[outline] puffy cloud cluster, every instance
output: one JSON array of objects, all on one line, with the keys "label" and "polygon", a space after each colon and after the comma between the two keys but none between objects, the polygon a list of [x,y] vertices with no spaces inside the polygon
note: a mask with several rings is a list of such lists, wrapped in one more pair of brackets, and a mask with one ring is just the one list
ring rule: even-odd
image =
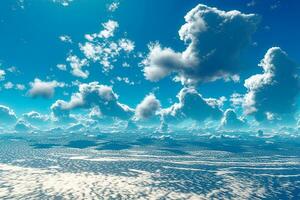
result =
[{"label": "puffy cloud cluster", "polygon": [[224,113],[224,115],[221,121],[221,124],[222,128],[229,129],[233,129],[242,128],[246,127],[247,123],[243,120],[238,118],[237,115],[233,109],[227,109]]},{"label": "puffy cloud cluster", "polygon": [[18,120],[17,119],[16,115],[13,110],[8,107],[1,105],[0,106],[0,125],[5,126],[5,125],[9,125],[14,123]]},{"label": "puffy cloud cluster", "polygon": [[116,59],[122,52],[127,53],[129,53],[133,51],[135,47],[133,42],[131,40],[123,38],[116,42],[104,41],[106,42],[100,41],[95,40],[86,42],[84,44],[80,44],[80,49],[89,61],[98,62],[103,66],[103,71],[108,71],[113,68],[113,64],[112,63],[116,61]]},{"label": "puffy cloud cluster", "polygon": [[126,38],[114,39],[115,33],[119,26],[118,22],[112,20],[108,20],[107,22],[102,24],[103,28],[99,33],[86,34],[85,37],[86,41],[82,43],[79,43],[79,47],[81,52],[83,53],[84,57],[83,59],[77,58],[79,57],[75,55],[71,55],[67,58],[67,62],[69,62],[72,69],[72,74],[77,77],[86,78],[89,76],[89,72],[87,70],[83,70],[82,68],[89,65],[91,61],[92,62],[101,64],[103,67],[103,71],[106,72],[110,70],[114,67],[112,63],[116,62],[118,57],[124,54],[126,56],[133,51],[135,47],[134,42]]},{"label": "puffy cloud cluster", "polygon": [[186,84],[201,82],[213,81],[220,78],[227,80],[232,79],[236,81],[241,68],[238,64],[238,58],[241,52],[249,43],[252,35],[255,31],[260,18],[254,14],[244,14],[235,10],[226,12],[200,4],[189,11],[185,17],[186,22],[179,31],[179,35],[181,40],[188,44],[187,48],[182,52],[176,52],[170,48],[163,48],[158,44],[150,45],[150,53],[143,62],[144,66],[144,74],[146,78],[152,81],[157,81],[172,73],[177,75],[176,80],[179,80]]},{"label": "puffy cloud cluster", "polygon": [[248,91],[245,97],[244,107],[246,114],[250,114],[254,115],[257,121],[272,120],[286,120],[293,119],[293,116],[296,110],[296,98],[299,93],[299,79],[297,75],[297,65],[289,59],[287,54],[278,47],[274,47],[269,49],[262,60],[259,65],[263,69],[263,73],[254,75],[247,79],[244,84]]},{"label": "puffy cloud cluster", "polygon": [[46,115],[43,115],[39,113],[34,111],[27,113],[23,114],[21,118],[18,118],[15,113],[12,109],[6,106],[0,105],[0,127],[13,128],[17,131],[20,132],[24,132],[35,129],[34,125],[35,126],[40,127],[46,125],[50,122],[50,118]]},{"label": "puffy cloud cluster", "polygon": [[[168,123],[173,121],[180,122],[191,119],[199,122],[215,121],[221,119],[221,127],[227,129],[235,129],[247,126],[247,122],[238,117],[234,109],[228,109],[223,113],[221,108],[227,100],[224,96],[218,99],[210,98],[204,98],[195,88],[195,83],[214,81],[220,79],[238,81],[241,68],[238,63],[241,52],[248,46],[260,20],[256,14],[244,14],[235,10],[226,12],[218,9],[199,4],[185,15],[185,23],[179,30],[180,40],[186,44],[186,48],[180,52],[173,49],[163,47],[158,43],[150,43],[149,48],[150,52],[143,61],[143,71],[146,78],[152,81],[157,81],[169,75],[175,75],[174,81],[180,81],[186,86],[177,94],[178,102],[165,109],[161,108],[160,102],[154,94],[150,93],[137,105],[135,110],[126,105],[119,102],[118,95],[114,92],[112,87],[94,82],[82,84],[78,81],[79,91],[72,94],[69,101],[57,100],[51,107],[52,117],[34,111],[24,114],[19,121],[12,109],[0,105],[0,124],[4,125],[17,123],[15,129],[24,131],[48,122],[53,119],[60,122],[74,123],[70,130],[84,129],[98,120],[109,121],[119,121],[114,118],[121,119],[120,124],[127,120],[127,129],[136,128],[148,120],[155,119],[161,123],[160,131],[165,132],[169,130]],[[242,107],[246,115],[253,115],[257,121],[293,119],[296,109],[296,100],[300,87],[296,64],[289,59],[286,53],[278,47],[272,47],[265,55],[259,65],[264,71],[260,74],[256,74],[245,80],[246,94],[233,93],[229,100],[232,106],[239,113]],[[66,60],[70,65],[58,64],[57,68],[64,71],[71,69],[71,73],[76,77],[89,78],[89,71],[84,68],[93,63],[101,63],[105,72],[113,68],[113,64],[118,61],[119,56],[125,55],[126,58],[135,48],[134,42],[126,38],[115,38],[119,25],[117,21],[109,20],[102,24],[103,29],[96,33],[86,34],[83,42],[78,44],[82,55],[78,57],[71,50]],[[28,96],[48,98],[53,96],[57,87],[64,87],[64,84],[56,81],[43,81],[36,78],[30,85]],[[7,89],[15,88],[24,90],[26,86],[8,82],[2,86]],[[80,117],[71,114],[74,109],[84,109],[89,111],[88,115]],[[116,76],[113,80],[122,81],[128,84],[135,84],[126,77]],[[71,37],[64,35],[59,38],[64,42],[72,43]],[[114,11],[119,5],[114,3],[110,5],[109,10]],[[5,71],[0,70],[0,80],[4,79]],[[122,61],[125,67],[130,65]],[[72,2],[67,0],[59,2]]]},{"label": "puffy cloud cluster", "polygon": [[79,92],[75,93],[71,96],[71,100],[68,102],[61,100],[56,101],[51,107],[53,113],[55,117],[60,118],[68,118],[71,110],[79,108],[91,109],[92,108],[98,107],[100,113],[104,116],[122,119],[128,119],[132,116],[134,112],[131,108],[126,105],[119,102],[117,94],[113,90],[111,86],[102,85],[97,82],[92,82],[88,84],[83,84],[79,85]]},{"label": "puffy cloud cluster", "polygon": [[158,100],[154,94],[150,94],[146,96],[141,103],[137,105],[135,112],[135,115],[138,120],[141,119],[149,119],[158,114],[159,110],[161,109],[161,105],[159,100]]},{"label": "puffy cloud cluster", "polygon": [[163,119],[166,121],[191,119],[201,122],[202,122],[208,119],[217,120],[221,118],[222,116],[222,112],[219,107],[218,104],[214,104],[210,103],[207,99],[203,98],[202,95],[197,92],[196,89],[192,88],[183,88],[179,93],[177,96],[179,100],[179,103],[174,103],[171,107],[162,110]]},{"label": "puffy cloud cluster", "polygon": [[20,90],[25,90],[26,89],[25,85],[21,84],[15,84],[9,81],[4,84],[4,88],[7,90],[13,89]]},{"label": "puffy cloud cluster", "polygon": [[179,102],[174,104],[168,108],[162,109],[160,102],[152,92],[148,95],[137,105],[135,110],[118,101],[118,96],[110,86],[102,85],[97,82],[93,82],[86,84],[79,84],[79,92],[72,94],[70,101],[57,100],[51,107],[53,116],[59,121],[72,123],[71,111],[78,109],[85,109],[91,112],[84,117],[83,121],[87,121],[87,117],[93,121],[101,120],[104,124],[108,123],[111,124],[113,119],[118,119],[128,121],[128,126],[132,129],[133,123],[137,129],[138,125],[145,126],[150,126],[162,124],[163,129],[168,129],[168,123],[176,122],[182,122],[190,120],[194,120],[198,122],[205,122],[209,120],[213,120],[217,123],[222,117],[223,114],[220,108],[223,104],[224,98],[217,99],[209,98],[204,98],[199,94],[195,88],[183,88],[177,95]]},{"label": "puffy cloud cluster", "polygon": [[56,81],[43,81],[39,79],[35,78],[37,79],[33,80],[35,81],[30,83],[31,88],[28,92],[29,96],[34,97],[32,98],[40,97],[45,98],[49,98],[53,97],[53,96],[55,92],[55,88],[58,87],[63,87],[64,85],[64,83],[60,83]]},{"label": "puffy cloud cluster", "polygon": [[118,22],[112,20],[108,20],[107,22],[102,24],[102,25],[104,28],[98,35],[98,37],[103,38],[108,38],[114,36],[114,33],[115,31],[119,26]]}]

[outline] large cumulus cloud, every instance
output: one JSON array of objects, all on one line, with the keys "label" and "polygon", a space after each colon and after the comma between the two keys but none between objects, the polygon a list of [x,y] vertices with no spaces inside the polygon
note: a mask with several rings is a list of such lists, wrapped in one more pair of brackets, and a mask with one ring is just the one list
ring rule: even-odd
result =
[{"label": "large cumulus cloud", "polygon": [[62,122],[66,122],[73,121],[70,117],[70,109],[68,105],[68,102],[62,100],[58,100],[53,104],[51,105],[51,109],[54,120],[57,120]]},{"label": "large cumulus cloud", "polygon": [[51,108],[53,113],[55,117],[60,118],[68,118],[71,110],[75,109],[80,108],[90,109],[96,107],[99,109],[99,113],[104,116],[122,119],[129,119],[135,111],[128,106],[119,102],[118,100],[118,96],[113,90],[111,86],[102,85],[97,82],[92,82],[87,84],[81,84],[79,87],[79,91],[71,96],[71,100],[68,102],[61,100],[56,101]]},{"label": "large cumulus cloud", "polygon": [[254,75],[247,79],[244,84],[248,91],[245,97],[245,101],[244,105],[246,114],[253,114],[258,121],[271,120],[281,120],[292,119],[296,109],[296,98],[299,93],[299,79],[297,75],[297,65],[289,59],[287,53],[282,50],[278,47],[274,47],[269,49],[262,60],[259,65],[263,69],[263,73]]},{"label": "large cumulus cloud", "polygon": [[178,121],[178,120],[182,121],[186,119],[190,119],[195,120],[199,122],[202,122],[208,119],[216,120],[221,118],[222,116],[222,112],[219,108],[219,105],[216,103],[214,103],[218,101],[212,101],[212,99],[206,99],[193,88],[183,88],[179,93],[177,96],[179,100],[179,102],[174,104],[170,107],[166,109],[163,109],[162,112],[163,120],[167,122],[170,121],[174,121],[172,120]]},{"label": "large cumulus cloud", "polygon": [[238,118],[237,114],[236,113],[233,109],[227,109],[224,113],[224,115],[221,121],[221,127],[227,129],[232,129],[245,128],[247,126],[247,122],[242,119]]},{"label": "large cumulus cloud", "polygon": [[158,100],[154,94],[150,94],[146,96],[141,103],[137,105],[135,112],[135,115],[136,119],[140,120],[147,119],[151,118],[157,114],[161,107],[160,101]]},{"label": "large cumulus cloud", "polygon": [[212,81],[220,78],[237,80],[241,68],[238,64],[238,58],[241,52],[249,43],[252,35],[255,31],[260,18],[254,14],[244,14],[235,10],[227,12],[200,4],[189,11],[185,17],[186,22],[179,31],[180,39],[188,45],[186,49],[182,52],[176,52],[170,48],[163,48],[158,44],[151,45],[149,54],[143,62],[144,66],[144,74],[148,80],[156,81],[172,73],[177,74],[177,79],[185,83],[190,83]]}]

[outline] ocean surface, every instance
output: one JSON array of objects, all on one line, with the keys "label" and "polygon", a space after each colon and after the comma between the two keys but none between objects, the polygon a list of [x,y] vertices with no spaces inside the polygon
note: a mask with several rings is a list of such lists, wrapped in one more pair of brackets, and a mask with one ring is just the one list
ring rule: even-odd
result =
[{"label": "ocean surface", "polygon": [[0,199],[145,199],[252,199],[300,199],[300,135],[260,135],[245,133],[224,133],[220,134],[192,133],[177,133],[163,134],[134,132],[130,133],[46,133],[21,134],[13,133],[0,135]]}]

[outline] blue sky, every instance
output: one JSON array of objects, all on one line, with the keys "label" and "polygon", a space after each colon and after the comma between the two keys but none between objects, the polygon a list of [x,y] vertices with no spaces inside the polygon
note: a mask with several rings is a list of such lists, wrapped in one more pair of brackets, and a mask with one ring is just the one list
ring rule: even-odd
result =
[{"label": "blue sky", "polygon": [[[91,0],[87,1],[81,0],[44,0],[40,1],[28,0],[0,1],[0,67],[2,74],[0,84],[0,103],[3,107],[2,122],[8,116],[15,115],[15,122],[23,122],[30,126],[30,122],[24,118],[24,114],[36,111],[38,117],[50,123],[61,120],[60,112],[55,114],[54,108],[59,108],[65,115],[80,114],[82,118],[90,118],[89,113],[97,108],[102,118],[116,118],[121,120],[138,122],[180,123],[190,119],[197,122],[212,121],[217,124],[226,122],[226,117],[234,118],[232,123],[252,125],[286,124],[295,123],[298,119],[298,75],[300,34],[299,13],[300,2],[289,0],[284,1],[276,0],[265,1],[253,0],[238,1],[228,0],[223,1],[217,0],[204,1],[196,0],[135,0],[125,1]],[[195,10],[189,22],[184,18],[192,9]],[[113,98],[103,99],[106,90]],[[265,62],[261,67],[257,66],[264,57]],[[193,29],[182,30],[185,24]],[[73,119],[72,123],[78,123],[78,116]],[[79,97],[76,104],[71,100]],[[61,99],[64,103],[54,104]],[[182,82],[174,81],[175,76]],[[263,76],[250,78],[257,74]],[[91,43],[94,51],[91,55]],[[239,13],[230,12],[237,9]],[[8,114],[9,110],[15,114]],[[247,85],[244,80],[249,80]]]}]

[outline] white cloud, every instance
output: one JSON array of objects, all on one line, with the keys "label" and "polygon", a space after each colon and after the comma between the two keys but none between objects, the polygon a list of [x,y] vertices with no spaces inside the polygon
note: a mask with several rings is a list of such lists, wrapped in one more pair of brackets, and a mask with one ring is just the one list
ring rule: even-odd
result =
[{"label": "white cloud", "polygon": [[16,84],[15,86],[17,90],[25,90],[26,89],[25,85],[21,84]]},{"label": "white cloud", "polygon": [[125,63],[122,63],[122,67],[126,68],[130,67],[130,63],[129,65],[127,62],[123,62]]},{"label": "white cloud", "polygon": [[126,52],[132,52],[134,50],[135,46],[133,41],[126,39],[122,38],[124,39],[120,39],[119,42],[119,47],[125,51]]},{"label": "white cloud", "polygon": [[0,69],[0,81],[4,80],[5,79],[5,75],[6,75],[5,71]]},{"label": "white cloud", "polygon": [[11,89],[15,86],[14,85],[12,82],[8,82],[4,84],[4,88],[7,89]]},{"label": "white cloud", "polygon": [[68,133],[69,132],[74,131],[78,131],[76,132],[80,131],[84,131],[87,127],[84,125],[80,123],[75,123],[77,124],[72,124],[68,127],[67,128]]},{"label": "white cloud", "polygon": [[57,64],[56,66],[59,70],[66,71],[67,69],[66,65],[64,64]]},{"label": "white cloud", "polygon": [[205,99],[208,104],[213,107],[219,107],[219,108],[223,107],[224,104],[227,100],[228,99],[224,96],[221,97],[217,99],[215,98],[207,98]]},{"label": "white cloud", "polygon": [[49,116],[47,115],[43,115],[35,111],[30,111],[32,112],[26,113],[22,115],[24,120],[29,123],[36,126],[44,125],[48,122],[49,118]]},{"label": "white cloud", "polygon": [[54,104],[51,105],[52,116],[54,121],[65,122],[70,123],[76,120],[71,117],[70,116],[70,111],[66,101],[61,100],[57,100]]},{"label": "white cloud", "polygon": [[248,8],[249,7],[252,7],[256,5],[256,1],[255,0],[251,0],[251,1],[247,3]]},{"label": "white cloud", "polygon": [[161,121],[160,127],[158,128],[158,132],[165,133],[169,132],[169,128],[168,124],[164,121]]},{"label": "white cloud", "polygon": [[12,67],[7,68],[7,71],[13,73],[19,72],[17,68],[14,66],[10,66]]},{"label": "white cloud", "polygon": [[146,79],[153,81],[157,81],[170,74],[173,70],[174,69],[178,69],[183,68],[184,64],[182,60],[182,55],[179,53],[174,52],[174,50],[167,48],[162,49],[160,45],[161,44],[156,43],[154,44],[150,44],[149,47],[150,52],[145,60],[143,62],[144,67],[145,65],[144,72]]},{"label": "white cloud", "polygon": [[124,83],[129,85],[133,85],[136,84],[132,81],[130,81],[128,77],[123,77],[123,78],[118,76],[117,78],[116,76],[116,80],[120,82],[124,82]]},{"label": "white cloud", "polygon": [[86,42],[84,45],[80,44],[80,50],[83,52],[86,57],[86,58],[91,59],[94,61],[100,60],[99,59],[99,54],[102,50],[101,46],[99,45],[94,44],[90,42]]},{"label": "white cloud", "polygon": [[68,116],[70,111],[71,110],[79,108],[83,108],[88,109],[93,108],[97,106],[103,116],[119,118],[120,119],[128,119],[132,116],[134,111],[129,107],[127,105],[123,104],[118,101],[118,96],[113,90],[111,86],[101,85],[97,82],[92,82],[88,84],[83,84],[79,85],[79,92],[73,94],[69,102],[58,100],[51,108],[55,115],[59,115]]},{"label": "white cloud", "polygon": [[274,47],[269,49],[262,60],[259,65],[263,69],[263,73],[254,75],[247,79],[244,84],[248,91],[244,100],[244,106],[246,114],[253,114],[258,121],[263,121],[267,119],[273,119],[282,120],[293,119],[296,109],[296,98],[299,93],[299,79],[297,75],[297,65],[289,59],[287,54],[278,47]]},{"label": "white cloud", "polygon": [[92,108],[89,114],[89,116],[91,119],[98,120],[103,118],[100,108],[97,106],[96,106]]},{"label": "white cloud", "polygon": [[[82,67],[87,66],[91,63],[95,63],[100,64],[105,74],[114,68],[114,64],[121,59],[120,56],[124,59],[128,59],[130,54],[134,51],[135,47],[135,43],[127,38],[118,38],[114,35],[116,31],[119,26],[118,22],[113,20],[109,20],[102,24],[103,28],[99,33],[84,34],[86,41],[81,42],[78,44],[80,52],[84,55],[84,59],[80,59],[75,55],[70,55],[67,59],[71,66],[72,70],[72,74],[79,77],[86,78],[90,75],[88,70],[82,70]],[[123,61],[126,62],[126,60]]]},{"label": "white cloud", "polygon": [[66,6],[64,7],[71,5],[69,4],[73,2],[73,0],[51,0],[55,3],[57,3],[63,6]]},{"label": "white cloud", "polygon": [[177,96],[179,100],[179,102],[174,104],[170,107],[162,110],[162,114],[165,121],[179,120],[192,119],[197,121],[202,122],[208,119],[216,120],[220,119],[222,115],[222,111],[219,108],[217,104],[210,104],[208,100],[202,97],[202,95],[197,92],[196,89],[192,88],[183,88],[179,93]]},{"label": "white cloud", "polygon": [[26,89],[25,85],[21,84],[15,84],[9,81],[10,82],[7,82],[4,84],[4,88],[8,90],[13,89],[20,90],[21,91]]},{"label": "white cloud", "polygon": [[113,68],[113,64],[121,54],[122,52],[126,54],[127,55],[133,51],[135,47],[134,42],[128,39],[123,38],[118,41],[119,42],[109,41],[103,41],[95,38],[91,41],[86,42],[83,44],[79,44],[80,49],[85,56],[87,60],[90,60],[94,62],[99,62],[103,67],[103,71],[107,72]]},{"label": "white cloud", "polygon": [[60,83],[56,81],[48,81],[50,82],[39,80],[41,79],[36,78],[35,80],[34,78],[34,82],[30,82],[31,89],[28,92],[29,96],[36,98],[37,97],[50,98],[54,95],[56,86],[57,87],[63,87],[64,85],[64,83]]},{"label": "white cloud", "polygon": [[0,106],[0,125],[8,125],[16,122],[17,118],[16,115],[13,110],[8,107],[1,105]]},{"label": "white cloud", "polygon": [[253,14],[244,14],[238,11],[232,11],[226,12],[200,4],[185,15],[185,23],[179,31],[180,39],[188,45],[186,49],[182,52],[176,52],[170,48],[161,48],[158,44],[150,46],[150,53],[143,62],[144,66],[144,74],[146,78],[153,81],[157,81],[172,73],[177,75],[176,79],[186,84],[201,82],[213,81],[220,78],[227,80],[231,79],[236,80],[241,69],[238,63],[238,58],[240,53],[249,43],[252,35],[256,30],[259,19],[259,17]]},{"label": "white cloud", "polygon": [[161,105],[159,100],[158,100],[154,94],[150,94],[146,96],[141,103],[137,105],[135,112],[135,116],[138,120],[143,119],[147,119],[151,118],[157,114],[158,114],[159,110],[161,109]]},{"label": "white cloud", "polygon": [[118,2],[114,2],[112,3],[108,6],[108,10],[111,12],[115,12],[119,7],[120,3]]},{"label": "white cloud", "polygon": [[98,37],[102,38],[106,38],[106,39],[111,37],[115,35],[114,34],[115,31],[119,26],[118,22],[112,20],[108,20],[107,22],[102,24],[102,25],[104,29],[99,33]]},{"label": "white cloud", "polygon": [[28,132],[28,131],[33,129],[33,127],[28,123],[22,120],[19,120],[15,125],[15,127],[14,127],[17,132]]},{"label": "white cloud", "polygon": [[230,109],[227,109],[224,113],[224,115],[221,121],[221,127],[227,129],[232,129],[243,128],[248,124],[243,120],[238,118],[237,115],[234,110]]},{"label": "white cloud", "polygon": [[244,95],[237,93],[233,93],[230,97],[230,101],[232,106],[236,108],[239,107],[241,107],[243,105],[244,101]]},{"label": "white cloud", "polygon": [[72,40],[70,36],[66,35],[62,35],[58,38],[63,42],[68,43],[72,43]]},{"label": "white cloud", "polygon": [[88,78],[89,74],[90,73],[86,70],[82,70],[82,67],[87,66],[89,65],[87,60],[85,59],[80,59],[75,55],[69,55],[66,60],[69,62],[72,69],[72,74],[75,76],[80,77],[85,79]]}]

